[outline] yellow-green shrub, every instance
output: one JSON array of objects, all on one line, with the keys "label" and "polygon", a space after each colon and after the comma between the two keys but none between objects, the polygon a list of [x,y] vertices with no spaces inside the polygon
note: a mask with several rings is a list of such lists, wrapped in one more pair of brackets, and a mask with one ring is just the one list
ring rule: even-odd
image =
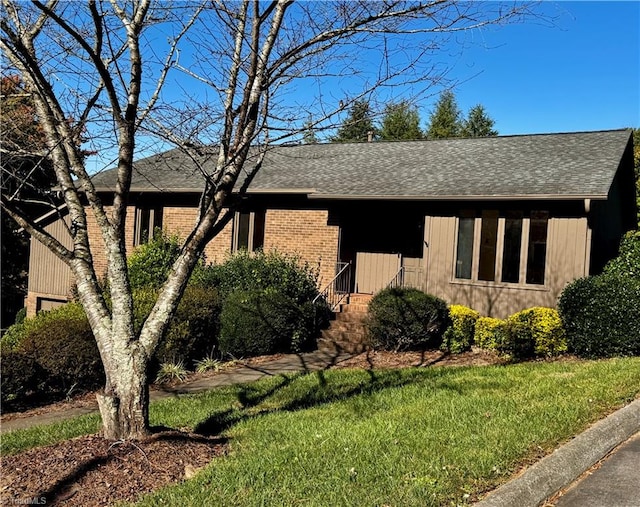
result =
[{"label": "yellow-green shrub", "polygon": [[567,351],[567,345],[564,328],[558,313],[555,309],[542,307],[534,307],[513,314],[507,320],[507,331],[502,342],[498,344],[498,350],[517,359],[524,359],[536,356],[548,357],[558,355]]},{"label": "yellow-green shrub", "polygon": [[460,353],[470,349],[474,338],[475,324],[480,315],[477,311],[462,305],[451,305],[448,310],[452,324],[447,329],[444,334],[441,349],[453,353]]},{"label": "yellow-green shrub", "polygon": [[477,346],[484,349],[493,350],[498,350],[498,345],[506,328],[506,324],[504,320],[491,317],[479,317],[475,323],[474,341]]}]

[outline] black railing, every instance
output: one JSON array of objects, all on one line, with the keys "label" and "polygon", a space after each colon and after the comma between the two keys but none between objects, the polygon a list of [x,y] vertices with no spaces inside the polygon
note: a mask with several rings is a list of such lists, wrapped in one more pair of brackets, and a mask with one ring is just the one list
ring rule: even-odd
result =
[{"label": "black railing", "polygon": [[334,311],[348,295],[350,291],[351,277],[351,264],[342,262],[337,264],[336,269],[337,274],[331,281],[316,297],[313,301],[314,304],[321,300],[325,302],[331,311]]},{"label": "black railing", "polygon": [[387,288],[406,288],[404,287],[417,288],[423,290],[424,283],[422,273],[423,273],[422,268],[402,266],[387,285]]}]

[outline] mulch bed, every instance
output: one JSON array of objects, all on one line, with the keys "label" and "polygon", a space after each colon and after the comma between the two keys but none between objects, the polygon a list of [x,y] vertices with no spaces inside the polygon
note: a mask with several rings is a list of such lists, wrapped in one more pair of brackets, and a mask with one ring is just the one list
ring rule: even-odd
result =
[{"label": "mulch bed", "polygon": [[2,489],[0,493],[1,505],[22,504],[80,506],[106,506],[118,501],[134,501],[144,494],[191,477],[214,458],[227,452],[226,440],[173,431],[165,431],[138,442],[110,442],[96,435],[80,437],[49,446],[29,450],[17,455],[2,458]]}]

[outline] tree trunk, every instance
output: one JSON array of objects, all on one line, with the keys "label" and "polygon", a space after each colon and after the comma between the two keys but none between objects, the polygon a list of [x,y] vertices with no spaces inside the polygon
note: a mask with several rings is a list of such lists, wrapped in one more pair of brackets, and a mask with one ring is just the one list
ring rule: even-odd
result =
[{"label": "tree trunk", "polygon": [[105,372],[107,379],[104,391],[97,394],[97,399],[103,425],[102,433],[104,438],[112,440],[139,440],[149,435],[149,420],[148,413],[149,391],[146,373],[146,364],[141,364],[134,361],[127,361],[126,365],[119,366],[116,371],[108,371],[105,367]]}]

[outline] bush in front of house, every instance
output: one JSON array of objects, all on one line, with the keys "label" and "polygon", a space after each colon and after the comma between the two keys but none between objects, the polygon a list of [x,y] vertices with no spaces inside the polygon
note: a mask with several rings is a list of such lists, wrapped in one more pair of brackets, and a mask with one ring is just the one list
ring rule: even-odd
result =
[{"label": "bush in front of house", "polygon": [[228,258],[225,262],[217,265],[212,265],[194,274],[193,283],[207,287],[217,287],[223,300],[231,293],[237,291],[254,291],[275,290],[300,304],[313,300],[318,294],[317,282],[318,272],[295,256],[284,255],[275,251],[265,252],[249,252],[242,250]]},{"label": "bush in front of house", "polygon": [[566,331],[569,350],[579,356],[589,358],[640,355],[640,279],[612,274],[603,274],[576,280],[565,287],[558,301],[558,309]]},{"label": "bush in front of house", "polygon": [[497,344],[498,351],[518,360],[536,357],[551,357],[567,352],[567,344],[565,331],[558,313],[555,309],[542,307],[533,307],[513,314],[506,321],[505,332],[501,334]]},{"label": "bush in front of house", "polygon": [[449,308],[449,316],[451,320],[451,325],[445,332],[443,338],[442,349],[448,352],[455,354],[470,350],[473,343],[476,322],[480,316],[479,312],[462,305],[451,305]]},{"label": "bush in front of house", "polygon": [[628,231],[623,237],[620,244],[618,256],[607,263],[604,269],[605,274],[621,277],[625,277],[640,280],[640,230]]},{"label": "bush in front of house", "polygon": [[297,352],[309,349],[312,345],[314,334],[314,308],[310,302],[299,304],[289,296],[273,289],[266,290],[238,290],[230,293],[223,303],[220,319],[221,325],[219,343],[221,353],[237,357],[249,357],[279,353]]},{"label": "bush in front of house", "polygon": [[[70,392],[96,388],[104,383],[104,373],[97,346],[82,306],[77,303],[69,303],[51,311],[41,312],[34,317],[25,320],[8,331],[8,336],[3,337],[2,354],[3,369],[2,382],[2,400],[11,400],[36,390],[41,397],[47,395],[55,398]],[[22,366],[7,366],[11,362]]]},{"label": "bush in front of house", "polygon": [[498,351],[499,344],[504,340],[503,336],[506,331],[506,322],[502,319],[490,317],[480,317],[475,321],[474,336],[474,342],[481,349]]},{"label": "bush in front of house", "polygon": [[366,324],[372,347],[378,349],[396,351],[401,351],[421,349],[437,349],[442,343],[443,334],[450,323],[449,314],[446,302],[436,297],[412,288],[386,288],[376,294],[369,303],[368,314]]},{"label": "bush in front of house", "polygon": [[190,367],[197,361],[208,356],[212,356],[218,352],[218,338],[220,323],[221,302],[217,290],[195,286],[188,286],[179,305],[176,313],[165,335],[159,344],[155,354],[158,363],[182,363]]}]

